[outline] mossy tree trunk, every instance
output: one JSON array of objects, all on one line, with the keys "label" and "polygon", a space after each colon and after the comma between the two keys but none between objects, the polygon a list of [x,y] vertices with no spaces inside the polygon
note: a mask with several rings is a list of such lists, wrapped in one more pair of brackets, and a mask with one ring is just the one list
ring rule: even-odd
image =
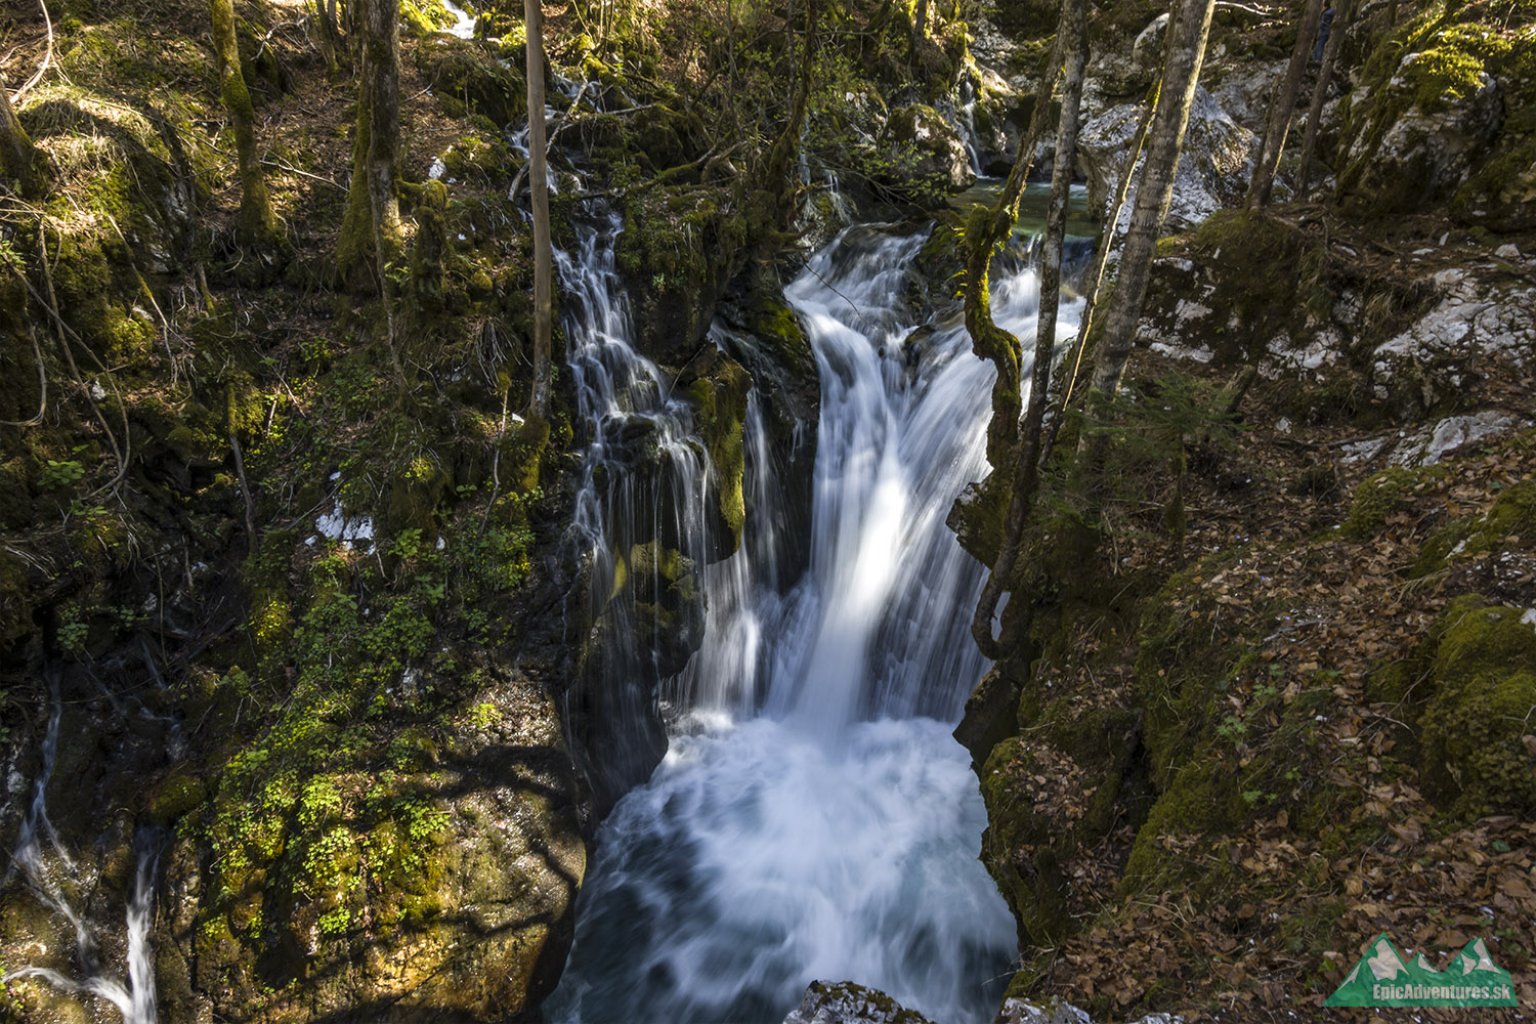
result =
[{"label": "mossy tree trunk", "polygon": [[993,467],[1002,467],[1010,463],[1021,409],[1020,382],[1021,346],[1017,338],[995,324],[990,309],[990,268],[992,257],[1013,230],[1045,119],[1061,70],[1062,34],[1058,32],[1051,57],[1037,89],[1032,113],[1010,173],[993,207],[974,205],[964,227],[964,318],[976,355],[991,362],[996,370],[991,397],[993,416],[988,429],[987,458]]},{"label": "mossy tree trunk", "polygon": [[397,190],[397,170],[400,134],[399,116],[398,37],[399,0],[362,0],[360,6],[360,77],[352,175],[337,253],[338,266],[343,278],[357,287],[365,286],[370,271],[377,276],[379,289],[386,290],[385,267],[399,255],[402,233]]},{"label": "mossy tree trunk", "polygon": [[929,0],[918,0],[914,13],[911,35],[911,53],[915,57],[921,43],[927,39],[927,29],[929,17]]},{"label": "mossy tree trunk", "polygon": [[1333,19],[1310,102],[1299,168],[1298,195],[1304,197],[1308,191],[1311,179],[1311,167],[1315,152],[1319,126],[1333,73],[1354,6],[1354,0],[1340,0]]},{"label": "mossy tree trunk", "polygon": [[[763,165],[762,186],[772,198],[771,209],[774,220],[773,228],[782,229],[788,226],[794,216],[794,193],[791,166],[796,156],[813,86],[820,16],[820,3],[815,0],[806,0],[803,15],[805,22],[798,80],[790,105],[790,116],[774,141]],[[770,232],[763,232],[761,236],[765,247],[772,247],[777,243]]]},{"label": "mossy tree trunk", "polygon": [[213,39],[220,78],[220,95],[235,135],[239,178],[242,192],[237,231],[243,241],[257,245],[267,244],[278,235],[278,226],[266,186],[255,135],[255,114],[243,74],[236,29],[236,17],[232,0],[210,0]]},{"label": "mossy tree trunk", "polygon": [[1061,282],[1061,266],[1068,214],[1087,56],[1087,0],[1065,0],[1059,33],[1066,54],[1047,223],[1041,256],[1040,293],[1029,398],[1015,448],[1012,487],[1003,540],[973,617],[972,631],[985,655],[997,660],[1005,652],[992,636],[991,625],[998,603],[1012,581],[1022,539],[1034,505],[1046,410],[1049,398]]},{"label": "mossy tree trunk", "polygon": [[1279,164],[1294,116],[1294,110],[1302,79],[1318,28],[1324,0],[1305,0],[1286,74],[1280,90],[1273,98],[1254,173],[1246,199],[1246,205],[1251,208],[1261,208],[1268,205]]},{"label": "mossy tree trunk", "polygon": [[1136,325],[1142,311],[1157,241],[1172,198],[1176,171],[1204,57],[1216,0],[1181,0],[1170,23],[1158,104],[1149,133],[1146,159],[1139,176],[1131,220],[1121,254],[1117,280],[1107,305],[1093,375],[1093,389],[1105,398],[1117,393],[1131,349]]},{"label": "mossy tree trunk", "polygon": [[12,102],[8,86],[0,74],[0,168],[7,177],[17,182],[23,195],[36,196],[42,188],[41,159],[30,138],[21,124]]},{"label": "mossy tree trunk", "polygon": [[540,0],[524,0],[525,13],[527,104],[529,116],[529,172],[534,254],[534,308],[533,375],[529,409],[532,419],[543,420],[547,417],[552,354],[553,311],[552,307],[553,265],[549,206],[542,13]]}]

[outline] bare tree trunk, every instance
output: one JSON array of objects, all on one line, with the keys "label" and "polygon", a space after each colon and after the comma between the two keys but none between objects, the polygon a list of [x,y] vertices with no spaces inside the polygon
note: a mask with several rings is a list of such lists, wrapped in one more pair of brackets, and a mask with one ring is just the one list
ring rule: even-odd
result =
[{"label": "bare tree trunk", "polygon": [[1103,335],[1093,372],[1093,388],[1108,397],[1118,390],[1131,349],[1135,327],[1142,311],[1157,241],[1172,198],[1176,171],[1206,47],[1215,0],[1182,0],[1170,25],[1159,103],[1149,132],[1147,156],[1138,180],[1132,217],[1120,258],[1117,280],[1105,314]]},{"label": "bare tree trunk", "polygon": [[1294,116],[1294,109],[1309,55],[1314,45],[1324,0],[1306,0],[1287,71],[1280,90],[1273,98],[1254,174],[1246,199],[1246,205],[1251,208],[1262,208],[1269,203],[1275,177]]},{"label": "bare tree trunk", "polygon": [[527,102],[529,121],[529,150],[530,196],[534,239],[534,302],[533,379],[530,402],[530,418],[538,420],[547,419],[552,355],[553,309],[552,305],[553,269],[548,183],[543,37],[541,0],[524,0],[525,14]]},{"label": "bare tree trunk", "polygon": [[1061,282],[1061,265],[1075,159],[1081,99],[1087,55],[1087,0],[1066,0],[1059,34],[1066,39],[1066,58],[1050,200],[1041,258],[1040,296],[1029,397],[1016,450],[1012,488],[1004,539],[974,614],[972,631],[984,653],[995,659],[1003,652],[992,636],[991,623],[1001,596],[1011,585],[1024,532],[1031,515],[1036,494],[1045,412],[1049,398]]},{"label": "bare tree trunk", "polygon": [[1340,0],[1331,26],[1310,103],[1300,162],[1299,195],[1305,196],[1309,189],[1311,178],[1311,166],[1314,157],[1319,126],[1333,72],[1354,7],[1354,0]]},{"label": "bare tree trunk", "polygon": [[[1110,257],[1118,235],[1118,226],[1128,199],[1136,167],[1143,151],[1150,126],[1160,102],[1161,88],[1154,86],[1150,102],[1141,119],[1130,154],[1119,179],[1109,214],[1102,228],[1093,266],[1087,278],[1086,299],[1076,338],[1072,369],[1065,382],[1060,405],[1064,410],[1070,406],[1082,364],[1090,343],[1090,339]],[[1048,459],[1061,423],[1059,416],[1051,424],[1042,453],[1042,460]]]},{"label": "bare tree trunk", "polygon": [[371,263],[380,290],[387,292],[386,266],[399,255],[402,232],[397,191],[397,170],[400,135],[400,99],[398,69],[398,22],[399,0],[360,0],[360,83],[352,176],[338,250],[338,264],[343,275],[358,285]]},{"label": "bare tree trunk", "polygon": [[17,182],[23,195],[34,196],[41,191],[40,157],[36,149],[20,122],[12,103],[9,89],[0,74],[0,172]]},{"label": "bare tree trunk", "polygon": [[237,36],[233,0],[211,0],[211,19],[220,80],[220,95],[235,134],[238,168],[242,194],[237,226],[240,237],[248,244],[262,245],[271,241],[278,235],[278,225],[269,198],[256,141],[252,102],[243,76]]}]

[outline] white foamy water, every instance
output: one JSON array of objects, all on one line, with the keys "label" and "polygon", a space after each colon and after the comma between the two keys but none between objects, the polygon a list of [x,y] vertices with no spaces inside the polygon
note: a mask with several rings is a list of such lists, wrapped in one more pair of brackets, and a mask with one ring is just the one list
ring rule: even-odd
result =
[{"label": "white foamy water", "polygon": [[[805,324],[818,358],[822,391],[809,570],[787,593],[767,585],[761,554],[776,542],[753,533],[783,519],[768,507],[783,492],[772,484],[761,417],[748,410],[748,545],[701,574],[708,607],[702,647],[668,693],[688,713],[674,725],[667,756],[648,784],[627,794],[604,824],[579,908],[576,941],[560,987],[543,1008],[550,1021],[779,1021],[811,980],[850,980],[874,986],[945,1024],[990,1020],[1015,952],[1014,922],[976,855],[986,818],[968,756],[949,734],[966,697],[986,667],[967,631],[985,571],[957,545],[944,519],[965,484],[983,477],[992,370],[974,356],[958,318],[913,334],[927,312],[912,308],[912,267],[924,239],[866,227],[849,229],[785,293]],[[1038,295],[1033,272],[999,266],[992,283],[997,321],[1031,341]],[[1063,309],[1064,334],[1076,311]]]}]

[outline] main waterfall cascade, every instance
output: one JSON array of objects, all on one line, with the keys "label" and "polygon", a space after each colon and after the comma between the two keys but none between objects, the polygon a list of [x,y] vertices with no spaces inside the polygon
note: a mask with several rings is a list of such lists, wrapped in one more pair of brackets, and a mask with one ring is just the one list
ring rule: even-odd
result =
[{"label": "main waterfall cascade", "polygon": [[[751,403],[747,426],[749,516],[741,549],[699,572],[706,608],[701,647],[667,690],[673,715],[669,750],[650,781],[622,799],[600,830],[596,859],[580,898],[575,943],[560,987],[543,1008],[551,1021],[779,1021],[811,980],[857,980],[943,1022],[990,1020],[1015,953],[1014,922],[977,856],[985,814],[967,755],[949,733],[985,665],[967,631],[985,569],[959,547],[944,520],[964,486],[983,476],[992,368],[975,357],[958,314],[920,330],[912,267],[926,236],[869,226],[847,229],[785,292],[814,345],[822,386],[809,570],[783,592],[763,577],[778,538],[759,533],[779,520],[761,417]],[[1030,339],[1039,295],[1034,273],[1018,264],[998,267],[993,284],[994,315],[1002,325]],[[569,327],[593,326],[612,362],[632,368],[642,402],[665,409],[665,381],[605,323],[604,298]],[[572,329],[573,359],[585,411],[624,407],[623,390],[588,393],[590,341]],[[608,522],[608,533],[588,529],[596,557],[622,515],[603,507],[594,487],[584,514]],[[663,445],[680,444],[676,465],[708,478],[699,447],[663,430]],[[677,508],[702,500],[703,484],[683,488]],[[1062,331],[1069,332],[1078,309],[1066,306]],[[568,289],[577,266],[563,262]]]}]

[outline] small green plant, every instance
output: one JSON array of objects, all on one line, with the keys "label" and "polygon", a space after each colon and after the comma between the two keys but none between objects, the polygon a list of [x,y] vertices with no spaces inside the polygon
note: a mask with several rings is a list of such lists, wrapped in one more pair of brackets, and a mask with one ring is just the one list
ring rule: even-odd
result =
[{"label": "small green plant", "polygon": [[48,459],[43,469],[40,483],[45,490],[61,490],[69,487],[81,480],[85,474],[84,466],[78,461],[72,459],[66,460],[56,460]]},{"label": "small green plant", "polygon": [[1247,725],[1242,719],[1234,715],[1228,715],[1216,726],[1216,734],[1224,740],[1234,745],[1238,744],[1247,735]]}]

